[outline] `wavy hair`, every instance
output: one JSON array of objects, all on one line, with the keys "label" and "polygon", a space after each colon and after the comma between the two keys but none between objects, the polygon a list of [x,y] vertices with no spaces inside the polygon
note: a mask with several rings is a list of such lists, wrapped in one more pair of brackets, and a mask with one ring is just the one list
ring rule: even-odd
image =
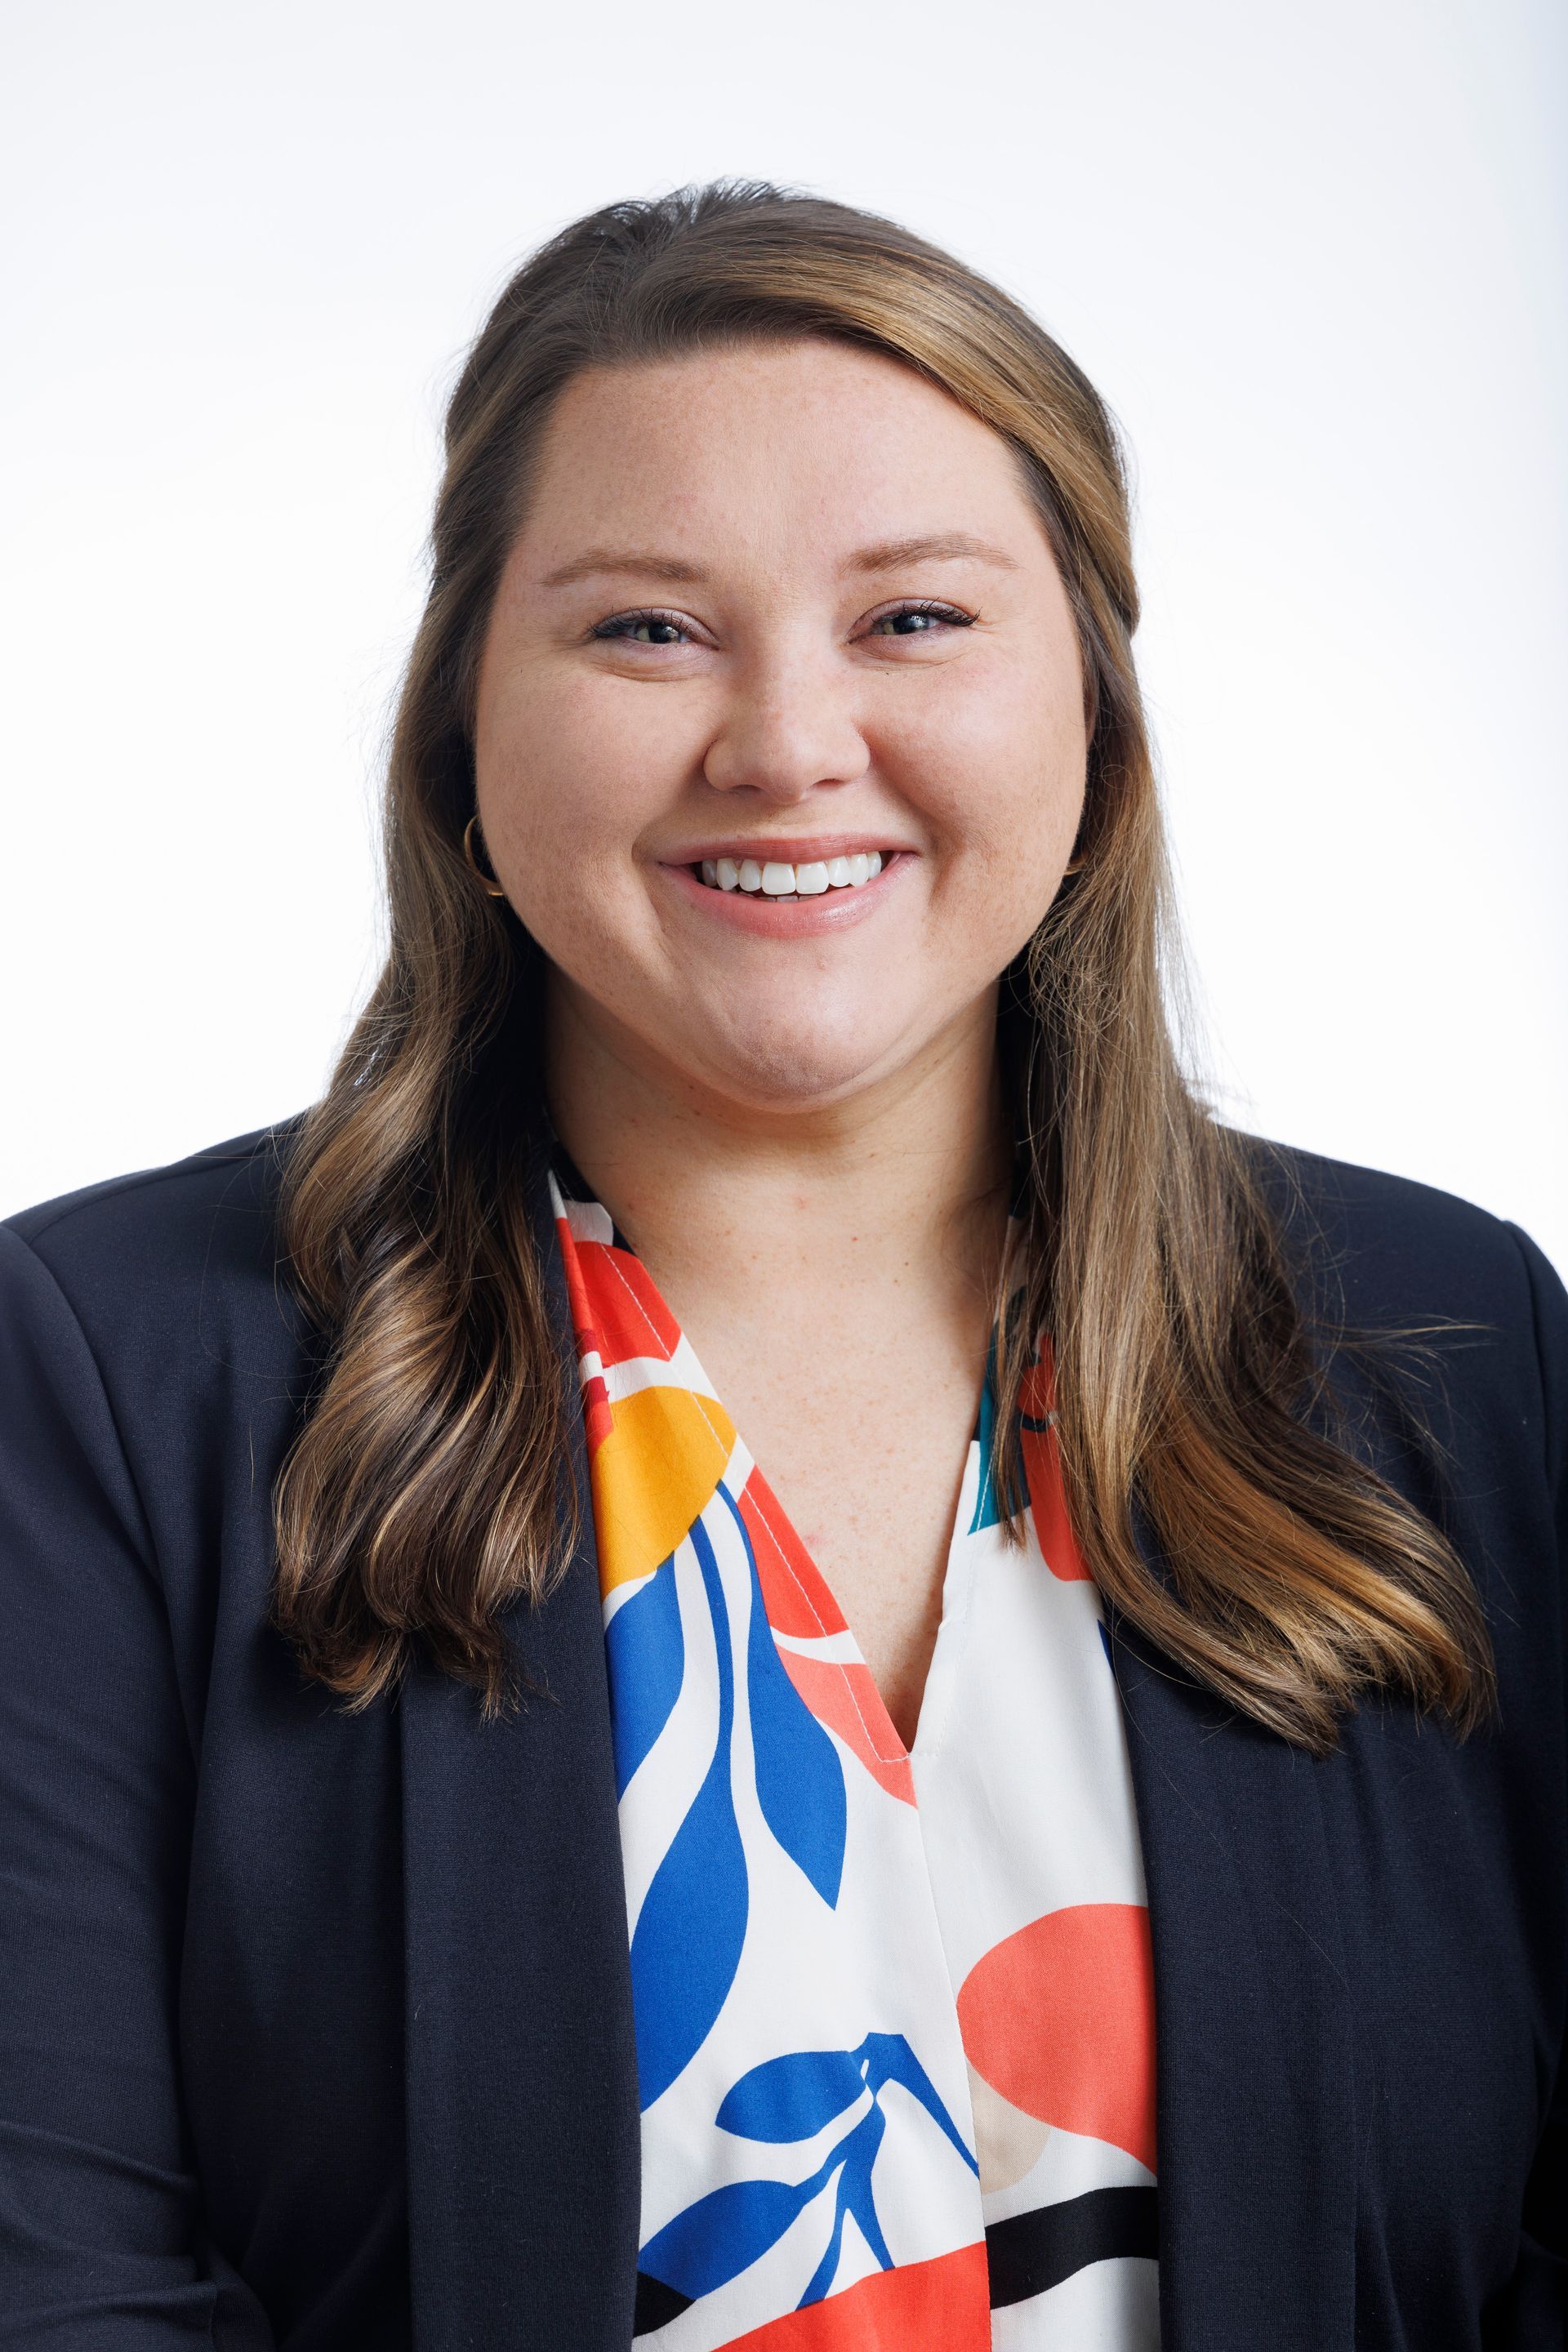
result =
[{"label": "wavy hair", "polygon": [[1317,1753],[1333,1745],[1337,1717],[1372,1685],[1393,1687],[1468,1729],[1490,1706],[1490,1658],[1477,1595],[1447,1540],[1323,1422],[1321,1333],[1293,1277],[1258,1147],[1215,1122],[1182,1075],[1162,984],[1174,940],[1162,820],[1131,644],[1138,617],[1124,466],[1113,421],[1081,370],[1013,299],[960,262],[888,220],[768,185],[724,184],[604,208],[555,236],[510,279],[466,360],[447,413],[429,594],[400,695],[385,795],[388,957],[322,1099],[307,1116],[288,1156],[281,1211],[288,1265],[324,1340],[321,1380],[276,1486],[277,1619],[309,1672],[359,1707],[393,1687],[416,1643],[498,1710],[517,1686],[500,1613],[520,1595],[538,1602],[569,1559],[574,1511],[564,1470],[575,1392],[551,1325],[522,1178],[541,1096],[542,952],[466,862],[477,668],[492,604],[552,404],[574,375],[770,337],[848,340],[918,370],[1012,447],[1054,551],[1077,625],[1091,726],[1079,866],[1004,982],[1000,1037],[1024,1167],[1025,1295],[999,1348],[994,1474],[1013,1538],[1022,1534],[1017,1428],[1034,1333],[1051,1333],[1060,1456],[1079,1546],[1106,1600],[1163,1652],[1247,1716]]}]

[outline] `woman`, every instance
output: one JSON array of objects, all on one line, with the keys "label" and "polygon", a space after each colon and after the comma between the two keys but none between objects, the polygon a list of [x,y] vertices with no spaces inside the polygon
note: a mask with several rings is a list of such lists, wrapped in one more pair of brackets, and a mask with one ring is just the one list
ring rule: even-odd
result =
[{"label": "woman", "polygon": [[597,214],[537,254],[500,299],[453,396],[428,605],[404,689],[389,788],[390,957],[325,1099],[300,1121],[28,1213],[5,1233],[5,1765],[4,2305],[9,2341],[42,2347],[1558,2347],[1565,2312],[1563,1493],[1568,1305],[1526,1237],[1445,1196],[1226,1133],[1184,1086],[1163,1025],[1162,840],[1130,646],[1137,610],[1116,441],[1092,387],[1005,296],[887,222],[763,188],[722,187]]}]

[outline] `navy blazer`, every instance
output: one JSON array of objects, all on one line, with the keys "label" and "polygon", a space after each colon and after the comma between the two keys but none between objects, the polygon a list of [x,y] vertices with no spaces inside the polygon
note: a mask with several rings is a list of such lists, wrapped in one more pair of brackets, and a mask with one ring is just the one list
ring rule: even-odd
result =
[{"label": "navy blazer", "polygon": [[[354,1715],[302,1676],[268,1622],[271,1483],[308,1396],[313,1357],[276,1263],[277,1138],[261,1134],[35,1209],[0,1228],[0,2341],[55,2352],[169,2352],[189,2344],[283,2352],[626,2352],[631,2338],[640,2179],[629,1973],[597,1581],[590,1536],[552,1599],[511,1627],[543,1695],[488,1727],[471,1693],[422,1668],[395,1699]],[[1453,1318],[1428,1390],[1380,1391],[1348,1358],[1337,1376],[1363,1443],[1400,1488],[1445,1519],[1481,1588],[1499,1654],[1499,1722],[1464,1745],[1394,1699],[1364,1704],[1322,1763],[1240,1718],[1111,1618],[1146,1868],[1156,1989],[1161,2305],[1165,2352],[1560,2351],[1568,2332],[1568,2114],[1561,2067],[1568,1981],[1568,1793],[1563,1586],[1568,1297],[1527,1237],[1450,1197],[1377,1174],[1284,1154],[1313,1225],[1313,1265],[1363,1327]],[[531,1181],[565,1362],[571,1331],[537,1166]],[[1446,1454],[1445,1492],[1415,1428],[1418,1404]]]}]

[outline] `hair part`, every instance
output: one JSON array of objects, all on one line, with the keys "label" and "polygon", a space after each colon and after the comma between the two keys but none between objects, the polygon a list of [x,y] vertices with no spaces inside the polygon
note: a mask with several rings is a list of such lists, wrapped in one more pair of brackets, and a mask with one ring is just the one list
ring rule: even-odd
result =
[{"label": "hair part", "polygon": [[[432,585],[400,693],[385,797],[388,957],[321,1101],[307,1115],[286,1164],[281,1223],[291,1276],[327,1342],[320,1389],[277,1482],[277,1620],[310,1674],[362,1707],[395,1685],[416,1643],[497,1711],[517,1689],[500,1616],[511,1601],[541,1601],[569,1560],[575,1532],[568,1439],[576,1388],[552,1328],[521,1179],[542,1095],[542,955],[502,903],[486,896],[462,853],[474,803],[473,716],[483,636],[555,401],[584,369],[644,363],[763,337],[825,337],[877,351],[917,371],[1001,435],[1016,455],[1058,562],[1079,635],[1090,730],[1078,867],[1005,980],[1001,1040],[1024,1170],[1024,1296],[1001,1329],[994,1473],[1014,1540],[1023,1539],[1017,1422],[1037,1335],[1050,1332],[1059,1453],[1079,1547],[1106,1601],[1165,1654],[1247,1715],[1316,1753],[1333,1746],[1338,1718],[1369,1688],[1390,1687],[1468,1729],[1491,1704],[1491,1660],[1477,1594],[1446,1537],[1322,1423],[1323,1328],[1312,1321],[1252,1143],[1215,1122],[1180,1070],[1163,986],[1176,940],[1155,777],[1131,646],[1138,615],[1124,463],[1113,421],[1081,370],[1021,308],[975,272],[895,224],[841,205],[756,184],[722,184],[603,209],[564,229],[512,277],[474,345],[451,398],[432,538]],[[1135,1511],[1165,1572],[1151,1568]]]}]

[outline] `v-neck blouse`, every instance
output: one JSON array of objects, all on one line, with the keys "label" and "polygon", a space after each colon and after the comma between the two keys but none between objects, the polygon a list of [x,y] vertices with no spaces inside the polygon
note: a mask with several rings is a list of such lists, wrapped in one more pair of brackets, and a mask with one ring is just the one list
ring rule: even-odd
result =
[{"label": "v-neck blouse", "polygon": [[994,1404],[988,1377],[968,1454],[944,1576],[942,1615],[912,1750],[900,1743],[847,1624],[640,1261],[564,1162],[550,1184],[577,1342],[602,1598],[628,1927],[641,2123],[642,2187],[636,2337],[673,2352],[1151,2352],[1158,2344],[1152,1964],[1145,1892],[1124,1733],[1097,1591],[1078,1557],[1065,1507],[1050,1412],[1048,1349],[1032,1366],[1019,1431],[1029,1496],[1023,1548],[1004,1541],[989,1475]]}]

